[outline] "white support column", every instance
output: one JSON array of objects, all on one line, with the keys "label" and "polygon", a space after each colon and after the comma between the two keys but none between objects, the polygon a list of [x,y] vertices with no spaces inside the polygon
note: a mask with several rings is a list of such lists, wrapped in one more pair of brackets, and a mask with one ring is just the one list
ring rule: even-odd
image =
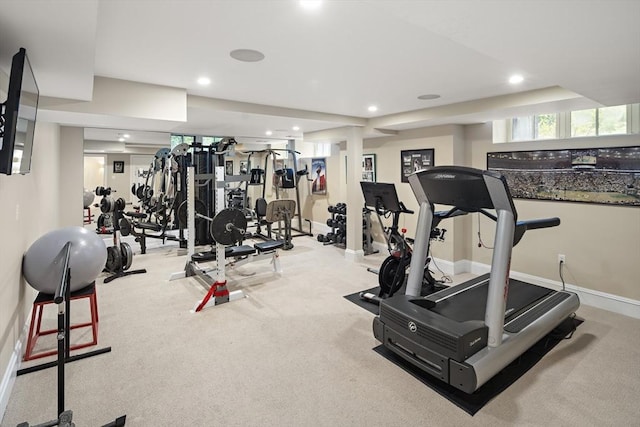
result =
[{"label": "white support column", "polygon": [[195,251],[195,175],[195,168],[191,166],[187,168],[187,225],[188,229],[187,244],[188,251],[187,252],[187,259],[190,260]]},{"label": "white support column", "polygon": [[352,261],[358,261],[362,260],[364,256],[364,252],[362,248],[362,210],[364,201],[360,184],[362,177],[363,133],[363,128],[354,126],[347,129],[347,201],[347,246],[345,252],[345,259]]}]

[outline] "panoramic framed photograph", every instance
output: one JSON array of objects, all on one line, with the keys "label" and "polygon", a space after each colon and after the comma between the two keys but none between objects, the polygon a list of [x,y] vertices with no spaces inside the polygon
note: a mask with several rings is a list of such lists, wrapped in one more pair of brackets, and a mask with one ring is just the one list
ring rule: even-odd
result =
[{"label": "panoramic framed photograph", "polygon": [[513,198],[594,203],[599,204],[629,206],[640,206],[640,145],[631,147],[619,147],[500,152],[487,153],[487,169],[500,172],[506,179]]},{"label": "panoramic framed photograph", "polygon": [[401,182],[408,183],[408,176],[415,172],[422,170],[428,167],[434,166],[434,149],[423,149],[421,150],[405,150],[401,151]]}]

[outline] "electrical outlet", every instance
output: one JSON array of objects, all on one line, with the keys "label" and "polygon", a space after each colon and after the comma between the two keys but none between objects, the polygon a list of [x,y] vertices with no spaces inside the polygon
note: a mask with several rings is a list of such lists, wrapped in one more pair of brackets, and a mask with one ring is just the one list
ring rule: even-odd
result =
[{"label": "electrical outlet", "polygon": [[558,254],[558,263],[566,264],[566,259],[564,254]]}]

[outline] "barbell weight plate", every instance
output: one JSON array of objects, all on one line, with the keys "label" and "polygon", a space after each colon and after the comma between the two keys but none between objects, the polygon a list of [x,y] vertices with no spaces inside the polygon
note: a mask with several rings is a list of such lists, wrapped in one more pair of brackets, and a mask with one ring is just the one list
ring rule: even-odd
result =
[{"label": "barbell weight plate", "polygon": [[123,217],[119,220],[119,224],[120,232],[122,236],[127,236],[131,234],[131,224],[128,219]]},{"label": "barbell weight plate", "polygon": [[[185,199],[179,206],[176,212],[176,214],[179,226],[181,229],[187,228],[187,202]],[[206,215],[206,205],[200,200],[196,199],[194,202],[195,212],[201,215]],[[196,216],[195,221],[197,222],[203,220]]]},{"label": "barbell weight plate", "polygon": [[114,246],[107,247],[107,260],[105,266],[105,268],[107,271],[115,273],[115,272],[119,271],[122,265],[122,259],[120,249]]},{"label": "barbell weight plate", "polygon": [[115,202],[115,210],[120,211],[124,210],[126,206],[126,201],[122,198],[118,198]]},{"label": "barbell weight plate", "polygon": [[[247,221],[245,216],[240,210],[232,208],[222,209],[211,221],[210,229],[211,235],[216,242],[225,245],[232,245],[244,239],[244,234],[247,227]],[[227,226],[231,224],[231,228]]]},{"label": "barbell weight plate", "polygon": [[128,243],[124,242],[120,242],[121,257],[121,261],[123,265],[122,268],[124,270],[128,270],[131,266],[132,262],[133,254],[131,247]]},{"label": "barbell weight plate", "polygon": [[106,213],[112,212],[114,207],[114,203],[112,198],[107,196],[106,196],[101,199],[100,204],[100,208],[101,212]]},{"label": "barbell weight plate", "polygon": [[144,199],[145,193],[145,185],[139,185],[135,190],[135,194],[137,198],[141,200]]}]

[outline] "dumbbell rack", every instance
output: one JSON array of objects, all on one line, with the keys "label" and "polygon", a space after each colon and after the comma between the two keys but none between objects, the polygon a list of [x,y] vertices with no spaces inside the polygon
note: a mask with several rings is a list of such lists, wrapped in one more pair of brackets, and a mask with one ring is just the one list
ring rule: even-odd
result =
[{"label": "dumbbell rack", "polygon": [[331,218],[327,221],[327,225],[331,227],[331,232],[326,234],[323,244],[326,245],[335,245],[344,248],[346,247],[346,204],[342,203],[338,203],[335,207],[329,207],[329,211],[331,214]]}]

